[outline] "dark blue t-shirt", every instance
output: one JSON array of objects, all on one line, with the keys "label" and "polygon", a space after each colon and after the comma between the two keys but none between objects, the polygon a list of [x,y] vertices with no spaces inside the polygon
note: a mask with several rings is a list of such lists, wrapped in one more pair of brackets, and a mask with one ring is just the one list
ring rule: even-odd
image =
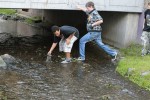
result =
[{"label": "dark blue t-shirt", "polygon": [[144,28],[143,31],[145,31],[150,32],[150,9],[147,9],[144,14],[145,14],[144,18],[145,18]]},{"label": "dark blue t-shirt", "polygon": [[61,40],[61,37],[62,36],[64,36],[65,40],[67,38],[72,34],[74,34],[74,37],[75,35],[78,39],[79,37],[79,33],[78,29],[74,28],[76,27],[68,26],[64,26],[60,27],[60,34],[61,36],[59,37],[55,36],[54,37],[54,41],[52,42],[57,43]]}]

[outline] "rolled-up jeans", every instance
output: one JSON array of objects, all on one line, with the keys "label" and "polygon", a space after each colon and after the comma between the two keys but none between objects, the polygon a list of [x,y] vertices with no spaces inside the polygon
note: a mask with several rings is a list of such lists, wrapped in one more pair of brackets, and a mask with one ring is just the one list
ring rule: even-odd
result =
[{"label": "rolled-up jeans", "polygon": [[98,47],[102,49],[111,56],[113,57],[114,56],[117,54],[116,50],[111,49],[111,48],[103,43],[101,37],[101,32],[89,32],[81,38],[79,42],[79,49],[80,57],[83,59],[85,59],[85,45],[87,42],[94,41],[98,46]]}]

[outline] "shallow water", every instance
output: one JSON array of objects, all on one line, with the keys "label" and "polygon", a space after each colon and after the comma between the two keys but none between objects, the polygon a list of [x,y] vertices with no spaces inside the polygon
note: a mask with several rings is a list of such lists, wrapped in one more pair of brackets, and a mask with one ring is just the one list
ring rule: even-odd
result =
[{"label": "shallow water", "polygon": [[[0,70],[0,98],[5,100],[142,100],[150,100],[150,92],[146,91],[143,89],[123,78],[115,72],[116,64],[110,63],[110,57],[105,54],[105,53],[98,49],[94,46],[90,44],[87,45],[86,52],[86,58],[87,56],[86,62],[79,62],[75,60],[69,64],[60,64],[61,59],[64,57],[64,53],[58,53],[58,48],[53,52],[52,61],[48,63],[44,61],[46,61],[47,53],[51,44],[50,39],[46,37],[41,37],[36,39],[40,39],[35,42],[35,38],[33,44],[33,38],[25,38],[17,39],[13,37],[11,41],[16,41],[14,42],[8,42],[5,44],[1,44],[0,49],[0,55],[9,54],[16,58],[16,60],[19,62],[10,67],[6,70]],[[74,58],[78,57],[78,47],[77,42],[73,48],[72,55]],[[29,40],[28,42],[24,40]]]}]

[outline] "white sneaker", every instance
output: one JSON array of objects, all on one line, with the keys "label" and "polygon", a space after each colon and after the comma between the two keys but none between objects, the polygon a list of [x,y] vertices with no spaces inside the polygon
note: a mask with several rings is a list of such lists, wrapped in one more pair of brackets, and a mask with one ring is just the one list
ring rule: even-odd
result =
[{"label": "white sneaker", "polygon": [[114,56],[113,57],[111,60],[113,62],[117,60],[117,57],[118,53]]},{"label": "white sneaker", "polygon": [[71,63],[71,60],[66,60],[66,59],[60,63],[64,64]]},{"label": "white sneaker", "polygon": [[83,61],[86,60],[80,57],[76,60],[81,61]]}]

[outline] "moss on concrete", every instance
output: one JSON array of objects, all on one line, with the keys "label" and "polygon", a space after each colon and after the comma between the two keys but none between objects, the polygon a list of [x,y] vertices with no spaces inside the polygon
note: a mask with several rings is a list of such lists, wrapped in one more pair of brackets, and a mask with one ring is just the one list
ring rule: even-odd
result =
[{"label": "moss on concrete", "polygon": [[27,24],[32,24],[38,22],[38,21],[42,21],[41,18],[42,17],[37,16],[35,17],[26,18],[25,22],[29,23]]},{"label": "moss on concrete", "polygon": [[14,9],[0,9],[0,14],[8,15],[12,15],[16,13],[17,11]]}]

